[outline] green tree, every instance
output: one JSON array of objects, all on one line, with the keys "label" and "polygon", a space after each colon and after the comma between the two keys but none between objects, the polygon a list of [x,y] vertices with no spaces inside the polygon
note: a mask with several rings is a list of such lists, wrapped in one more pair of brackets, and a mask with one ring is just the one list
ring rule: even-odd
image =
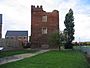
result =
[{"label": "green tree", "polygon": [[74,27],[74,21],[73,10],[71,8],[67,14],[66,14],[64,23],[65,25],[64,33],[66,36],[65,50],[66,49],[72,49],[73,47],[72,42],[74,39],[74,30],[75,32]]},{"label": "green tree", "polygon": [[57,32],[54,32],[56,33],[52,33],[49,38],[49,45],[54,46],[58,46],[59,50],[60,50],[62,44],[64,39],[63,34],[64,33],[59,32],[61,33]]}]

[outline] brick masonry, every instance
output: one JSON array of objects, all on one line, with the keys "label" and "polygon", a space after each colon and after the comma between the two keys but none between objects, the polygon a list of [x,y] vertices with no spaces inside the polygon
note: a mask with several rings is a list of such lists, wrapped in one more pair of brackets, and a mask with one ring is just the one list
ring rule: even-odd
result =
[{"label": "brick masonry", "polygon": [[0,24],[0,40],[2,37],[2,24]]},{"label": "brick masonry", "polygon": [[0,47],[1,47],[5,48],[1,51],[15,50],[19,50],[23,49],[22,43],[18,40],[14,39],[0,39]]},{"label": "brick masonry", "polygon": [[0,40],[2,37],[2,14],[0,14]]},{"label": "brick masonry", "polygon": [[[44,11],[42,6],[38,6],[36,7],[32,5],[31,8],[31,48],[49,48],[50,46],[48,44],[48,38],[51,33],[59,31],[59,11],[57,10],[53,10],[52,12],[48,12]],[[47,28],[47,34],[42,34],[42,28]],[[47,21],[45,22],[42,21],[42,17],[44,16],[47,16]]]}]

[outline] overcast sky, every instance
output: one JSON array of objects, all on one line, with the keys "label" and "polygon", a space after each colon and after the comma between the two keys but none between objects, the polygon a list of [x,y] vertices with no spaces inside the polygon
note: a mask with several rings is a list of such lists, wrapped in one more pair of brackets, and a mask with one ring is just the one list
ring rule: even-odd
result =
[{"label": "overcast sky", "polygon": [[61,31],[63,31],[64,27],[64,22],[66,13],[68,13],[68,12],[71,7],[74,13],[75,23],[75,41],[90,41],[90,0],[0,0],[0,14],[4,14],[3,15],[3,39],[5,35],[7,30],[27,30],[29,31],[29,35],[31,35],[31,5],[42,5],[44,10],[48,12],[52,12],[55,9],[59,11],[59,20],[60,26],[59,26]]}]

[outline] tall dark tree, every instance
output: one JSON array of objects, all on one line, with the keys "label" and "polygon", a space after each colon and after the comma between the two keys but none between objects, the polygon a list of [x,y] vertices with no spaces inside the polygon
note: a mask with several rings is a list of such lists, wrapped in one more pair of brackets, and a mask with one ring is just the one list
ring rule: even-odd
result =
[{"label": "tall dark tree", "polygon": [[75,32],[74,27],[74,21],[73,10],[71,8],[67,14],[66,14],[64,23],[65,25],[64,34],[65,32],[66,38],[65,49],[72,49],[73,47],[72,42],[74,39],[74,30]]}]

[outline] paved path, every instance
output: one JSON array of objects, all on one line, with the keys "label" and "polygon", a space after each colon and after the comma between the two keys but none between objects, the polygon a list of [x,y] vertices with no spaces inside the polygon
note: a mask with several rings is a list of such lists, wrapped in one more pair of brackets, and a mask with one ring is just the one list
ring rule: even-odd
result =
[{"label": "paved path", "polygon": [[31,57],[45,52],[50,51],[48,50],[40,50],[40,51],[33,53],[29,53],[16,55],[11,56],[2,58],[0,58],[0,65],[3,64],[10,62],[21,60],[25,58]]},{"label": "paved path", "polygon": [[87,54],[88,57],[90,57],[90,46],[82,46],[80,47],[81,51],[82,51]]}]

